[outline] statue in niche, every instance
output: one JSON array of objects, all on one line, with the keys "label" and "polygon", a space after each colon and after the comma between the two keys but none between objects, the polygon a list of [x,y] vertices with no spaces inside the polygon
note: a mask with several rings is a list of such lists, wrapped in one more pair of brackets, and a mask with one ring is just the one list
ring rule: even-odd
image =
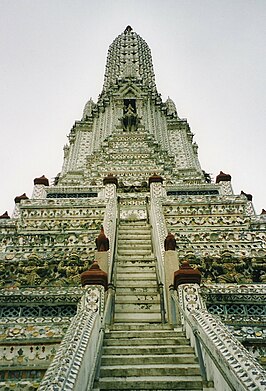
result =
[{"label": "statue in niche", "polygon": [[99,236],[98,236],[95,241],[96,243],[97,251],[101,252],[110,250],[109,249],[109,240],[106,236],[104,232],[104,229],[102,225]]},{"label": "statue in niche", "polygon": [[176,240],[174,235],[170,232],[168,232],[168,234],[166,238],[165,237],[164,246],[165,251],[169,251],[170,250],[175,251],[176,247]]},{"label": "statue in niche", "polygon": [[124,132],[125,131],[136,131],[138,128],[139,122],[139,118],[137,114],[135,113],[133,108],[131,104],[129,103],[125,110],[125,114],[123,116],[121,120],[122,122]]}]

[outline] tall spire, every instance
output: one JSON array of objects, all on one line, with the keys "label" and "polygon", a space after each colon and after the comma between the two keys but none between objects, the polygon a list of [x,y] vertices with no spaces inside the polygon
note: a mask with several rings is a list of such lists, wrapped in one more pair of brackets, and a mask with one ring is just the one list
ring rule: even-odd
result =
[{"label": "tall spire", "polygon": [[145,88],[145,87],[154,92],[156,91],[155,78],[152,62],[152,58],[150,49],[144,39],[143,39],[135,32],[133,30],[131,26],[127,26],[123,33],[118,36],[109,47],[106,66],[103,92],[107,92],[111,87],[125,80],[131,79],[137,82]]}]

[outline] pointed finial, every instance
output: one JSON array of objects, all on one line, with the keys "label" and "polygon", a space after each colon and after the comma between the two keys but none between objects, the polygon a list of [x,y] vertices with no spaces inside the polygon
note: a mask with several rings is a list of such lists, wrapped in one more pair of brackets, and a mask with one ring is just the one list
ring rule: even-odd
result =
[{"label": "pointed finial", "polygon": [[247,199],[248,201],[252,201],[253,197],[251,194],[248,194],[243,191],[241,191],[240,195],[244,195]]},{"label": "pointed finial", "polygon": [[34,179],[34,185],[40,185],[49,186],[49,181],[43,174],[41,177],[37,178]]},{"label": "pointed finial", "polygon": [[9,216],[7,211],[1,215],[0,218],[1,219],[10,219],[10,216]]},{"label": "pointed finial", "polygon": [[90,269],[86,271],[81,274],[81,282],[82,286],[91,285],[103,285],[106,291],[107,289],[108,282],[107,273],[100,269],[100,268],[97,262],[95,261],[90,268]]},{"label": "pointed finial", "polygon": [[166,238],[165,237],[164,246],[165,251],[169,251],[170,250],[175,251],[176,247],[176,240],[174,235],[170,232],[168,232],[168,234]]},{"label": "pointed finial", "polygon": [[23,200],[27,200],[28,198],[26,195],[26,193],[24,193],[20,196],[15,197],[14,201],[16,202],[14,203],[20,203],[22,199]]},{"label": "pointed finial", "polygon": [[104,232],[104,227],[101,225],[100,233],[97,238],[95,242],[96,242],[96,246],[98,251],[102,252],[103,251],[108,251],[109,249],[109,240],[106,236]]},{"label": "pointed finial", "polygon": [[131,26],[129,25],[128,25],[125,30],[124,33],[127,33],[132,31],[133,30]]},{"label": "pointed finial", "polygon": [[231,181],[231,175],[229,174],[225,174],[224,172],[220,171],[220,172],[216,178],[216,183],[220,183],[222,181]]}]

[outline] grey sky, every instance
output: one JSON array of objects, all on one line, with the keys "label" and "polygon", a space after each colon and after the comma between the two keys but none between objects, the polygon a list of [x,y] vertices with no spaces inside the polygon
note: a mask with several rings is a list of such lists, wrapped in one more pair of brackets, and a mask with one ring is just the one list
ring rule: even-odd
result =
[{"label": "grey sky", "polygon": [[266,1],[226,0],[179,1],[133,0],[114,1],[66,0],[0,0],[0,87],[1,139],[0,168],[1,172],[0,215],[7,209],[12,214],[14,197],[25,192],[31,197],[34,178],[45,174],[50,180],[61,170],[63,155],[62,149],[74,121],[80,119],[86,102],[91,96],[95,102],[101,91],[107,50],[111,42],[129,24],[145,39],[152,51],[157,86],[164,100],[168,95],[175,101],[179,115],[187,118],[199,147],[199,156],[202,168],[216,176],[221,170],[232,175],[232,182],[236,195],[242,190],[252,194],[257,214],[266,206],[266,187],[264,183],[266,160],[265,148],[266,98]]}]

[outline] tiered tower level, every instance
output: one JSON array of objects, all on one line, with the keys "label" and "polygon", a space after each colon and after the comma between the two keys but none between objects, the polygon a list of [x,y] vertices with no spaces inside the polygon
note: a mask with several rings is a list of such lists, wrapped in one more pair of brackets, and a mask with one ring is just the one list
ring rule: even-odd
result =
[{"label": "tiered tower level", "polygon": [[[104,307],[103,289],[96,284],[88,288],[81,288],[80,274],[88,270],[95,259],[108,274],[109,283],[124,278],[123,267],[139,273],[144,262],[134,265],[134,254],[141,254],[142,248],[149,254],[149,262],[156,265],[157,287],[154,294],[158,313],[144,315],[149,309],[132,302],[127,308],[123,301],[123,281],[117,284],[120,290],[114,318],[117,330],[124,329],[116,322],[134,322],[134,318],[146,320],[146,331],[150,322],[159,323],[164,310],[166,322],[173,324],[168,288],[174,280],[173,272],[185,261],[202,272],[201,286],[183,296],[179,291],[180,306],[189,314],[191,309],[199,312],[199,317],[204,333],[216,333],[207,324],[212,313],[218,316],[227,328],[225,340],[238,338],[260,364],[265,365],[266,318],[265,299],[266,265],[266,212],[256,215],[252,203],[252,196],[243,192],[237,196],[233,193],[230,175],[220,172],[214,183],[200,165],[197,152],[198,148],[187,121],[179,117],[174,103],[169,97],[164,103],[156,87],[151,52],[146,42],[129,26],[113,42],[108,51],[103,89],[96,103],[91,99],[86,103],[81,121],[76,121],[68,136],[69,142],[64,148],[64,160],[62,169],[51,186],[45,177],[35,178],[32,197],[22,196],[16,198],[12,219],[5,212],[0,219],[0,390],[36,390],[49,366],[40,390],[83,390],[81,384],[87,384],[95,372],[86,369],[86,380],[80,378],[80,367],[84,376],[85,354],[92,338],[97,339],[95,331]],[[111,247],[104,256],[95,250],[95,240],[102,225]],[[164,242],[169,231],[175,236],[176,249],[165,247]],[[228,360],[234,356],[234,348],[227,347]],[[78,344],[83,361],[73,354]],[[126,242],[131,228],[135,235],[131,242]],[[263,369],[253,362],[260,377]],[[227,390],[216,385],[216,391]],[[141,240],[140,226],[145,234]],[[263,390],[249,386],[249,390]],[[51,383],[59,388],[49,388]],[[145,245],[145,236],[150,242]],[[129,295],[128,300],[135,300]]]},{"label": "tiered tower level", "polygon": [[204,175],[200,167],[197,155],[197,145],[193,141],[193,135],[186,120],[182,120],[178,117],[175,106],[172,100],[168,98],[166,102],[162,102],[161,97],[156,88],[150,48],[144,40],[136,33],[129,29],[116,38],[109,48],[103,88],[97,103],[89,100],[85,107],[82,120],[75,123],[69,135],[69,145],[64,146],[65,158],[63,168],[58,180],[58,186],[87,186],[95,185],[102,186],[103,179],[110,171],[125,185],[138,186],[142,183],[147,182],[149,177],[155,172],[164,176],[166,185],[186,183],[205,183]]}]

